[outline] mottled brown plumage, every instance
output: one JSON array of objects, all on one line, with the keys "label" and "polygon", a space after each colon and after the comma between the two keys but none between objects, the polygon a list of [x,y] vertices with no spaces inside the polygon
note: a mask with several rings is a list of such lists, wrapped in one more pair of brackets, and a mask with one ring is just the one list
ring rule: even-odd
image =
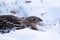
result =
[{"label": "mottled brown plumage", "polygon": [[11,30],[16,27],[16,28],[20,27],[18,28],[22,29],[21,25],[23,20],[24,19],[20,18],[10,15],[1,15],[0,18],[0,33],[1,31],[4,32],[4,30],[11,29]]},{"label": "mottled brown plumage", "polygon": [[[5,33],[6,33],[10,32],[10,30],[13,30],[15,28],[17,30],[23,29],[27,27],[33,29],[34,30],[38,30],[36,26],[37,23],[43,20],[41,20],[41,19],[35,16],[31,16],[26,18],[20,18],[15,16],[9,15],[1,15],[0,18],[0,32]],[[5,30],[8,30],[9,28],[9,31],[8,32],[5,32]]]}]

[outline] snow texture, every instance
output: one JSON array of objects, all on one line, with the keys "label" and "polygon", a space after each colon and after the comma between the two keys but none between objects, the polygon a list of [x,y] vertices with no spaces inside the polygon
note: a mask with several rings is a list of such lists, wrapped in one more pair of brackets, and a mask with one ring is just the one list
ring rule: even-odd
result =
[{"label": "snow texture", "polygon": [[35,31],[27,28],[25,29],[20,30],[13,32],[12,30],[10,33],[4,34],[0,34],[0,40],[60,40],[60,34],[55,32],[45,32]]},{"label": "snow texture", "polygon": [[[9,33],[4,34],[0,34],[0,40],[60,40],[60,10],[59,12],[60,8],[60,0],[0,0],[0,15],[13,15],[19,17],[25,17],[32,16],[36,16],[42,19],[43,21],[41,26],[37,25],[37,29],[38,27],[39,31],[32,30],[27,28],[25,29],[20,30],[12,31]],[[14,14],[10,12],[11,10],[16,10],[17,12],[18,13]],[[31,2],[26,2],[26,1],[30,1]]]}]

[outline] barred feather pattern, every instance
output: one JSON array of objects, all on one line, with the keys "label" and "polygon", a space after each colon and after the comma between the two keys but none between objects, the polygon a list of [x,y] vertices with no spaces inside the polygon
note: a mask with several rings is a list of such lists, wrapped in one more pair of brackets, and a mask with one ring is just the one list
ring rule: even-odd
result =
[{"label": "barred feather pattern", "polygon": [[5,34],[3,33],[8,33],[12,30],[18,30],[23,29],[27,27],[33,29],[34,30],[38,30],[36,27],[37,22],[41,21],[43,20],[37,17],[33,16],[32,16],[25,18],[21,18],[11,15],[1,15],[0,18],[0,33]]}]

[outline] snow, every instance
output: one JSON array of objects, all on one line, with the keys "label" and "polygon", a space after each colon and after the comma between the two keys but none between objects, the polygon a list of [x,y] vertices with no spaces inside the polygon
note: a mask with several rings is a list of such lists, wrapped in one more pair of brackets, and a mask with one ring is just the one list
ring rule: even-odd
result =
[{"label": "snow", "polygon": [[[60,10],[59,12],[60,8],[60,0],[41,0],[43,1],[39,0],[0,0],[0,15],[13,15],[19,17],[25,17],[32,16],[36,16],[42,19],[43,20],[42,24],[44,25],[42,26],[38,26],[37,24],[37,29],[38,27],[39,31],[32,30],[27,28],[25,29],[20,30],[12,31],[9,33],[4,34],[0,34],[0,40],[60,40],[60,23],[59,25],[60,17]],[[9,11],[14,9],[20,12],[17,13],[15,14],[9,13],[11,12]],[[27,3],[24,1],[31,1],[31,3]]]},{"label": "snow", "polygon": [[60,40],[60,34],[59,33],[49,32],[36,31],[26,28],[26,29],[19,30],[14,32],[13,31],[7,34],[0,34],[1,38],[0,36],[0,40]]}]

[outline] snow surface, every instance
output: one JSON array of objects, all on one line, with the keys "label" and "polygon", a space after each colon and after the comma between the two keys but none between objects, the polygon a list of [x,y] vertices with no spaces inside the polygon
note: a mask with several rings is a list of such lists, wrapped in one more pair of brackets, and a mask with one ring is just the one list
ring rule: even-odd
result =
[{"label": "snow surface", "polygon": [[[39,31],[35,31],[30,29],[26,29],[28,28],[22,30],[18,30],[14,32],[14,31],[9,32],[11,33],[4,34],[0,34],[0,40],[60,40],[59,36],[60,38],[60,10],[59,12],[60,8],[60,0],[0,0],[0,15],[13,15],[18,17],[22,17],[35,16],[39,17],[44,21],[42,22],[43,26],[38,26],[37,24],[37,29],[38,27]],[[19,12],[15,14],[10,13],[10,10],[13,10],[14,9],[17,11]],[[31,1],[31,3],[27,3],[24,1]]]},{"label": "snow surface", "polygon": [[27,28],[25,29],[20,30],[13,32],[12,30],[10,33],[4,34],[0,34],[0,40],[60,40],[60,34],[55,32],[45,32],[35,31]]}]

